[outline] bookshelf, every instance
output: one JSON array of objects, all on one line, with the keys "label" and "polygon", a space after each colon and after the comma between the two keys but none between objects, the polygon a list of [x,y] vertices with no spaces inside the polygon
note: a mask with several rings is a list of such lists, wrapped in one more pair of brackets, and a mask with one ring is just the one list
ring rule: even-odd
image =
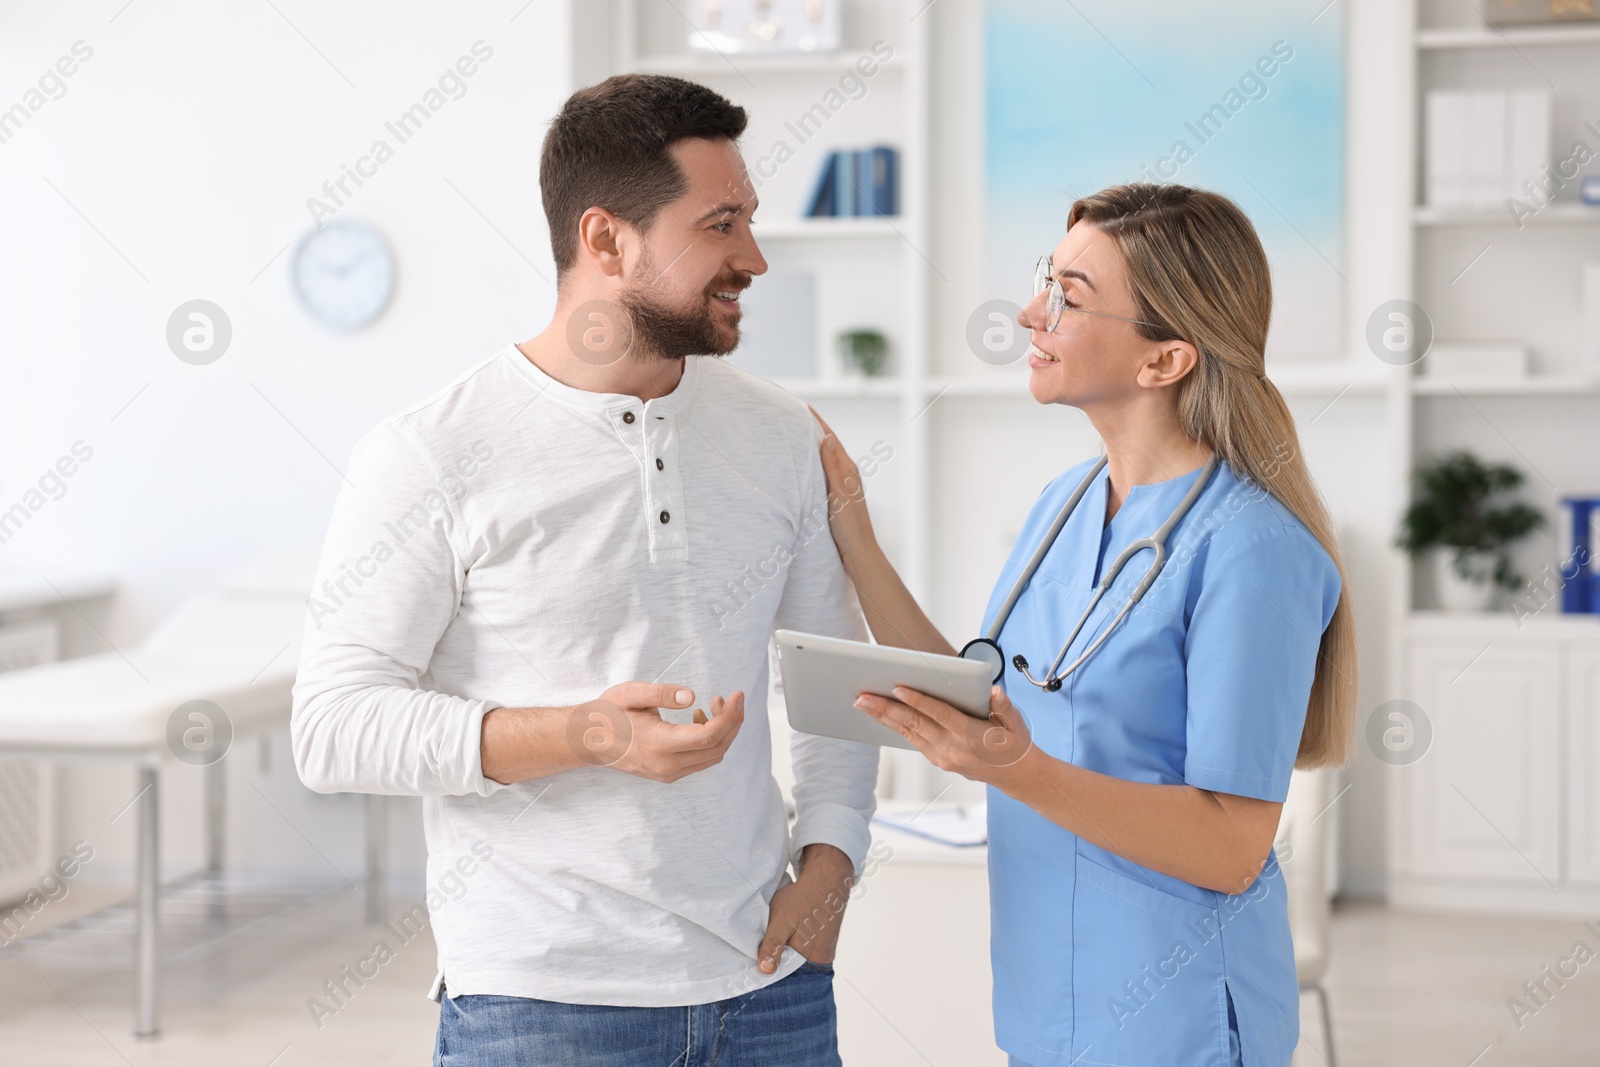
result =
[{"label": "bookshelf", "polygon": [[[1544,89],[1553,94],[1551,155],[1564,157],[1576,139],[1595,140],[1583,123],[1600,109],[1600,24],[1577,24],[1498,28],[1486,26],[1478,9],[1447,0],[1410,0],[1402,6],[1412,31],[1406,66],[1399,79],[1415,100],[1412,114],[1400,120],[1408,126],[1410,164],[1405,179],[1410,220],[1402,253],[1410,278],[1410,298],[1429,311],[1437,341],[1520,340],[1530,348],[1530,374],[1522,379],[1449,381],[1427,374],[1426,360],[1395,378],[1396,399],[1403,410],[1405,471],[1426,455],[1461,446],[1516,465],[1527,473],[1526,495],[1553,520],[1550,528],[1524,545],[1516,562],[1524,573],[1532,572],[1555,551],[1562,517],[1558,496],[1600,488],[1583,436],[1600,416],[1600,385],[1593,356],[1582,352],[1580,267],[1600,258],[1596,240],[1600,208],[1578,201],[1576,179],[1557,191],[1552,201],[1517,224],[1508,208],[1440,208],[1425,203],[1426,137],[1424,102],[1430,89]],[[1394,609],[1405,619],[1430,601],[1414,578],[1400,584]]]},{"label": "bookshelf", "polygon": [[[1437,341],[1521,341],[1530,349],[1530,373],[1525,379],[1451,381],[1428,374],[1427,361],[1396,371],[1389,385],[1389,427],[1396,451],[1387,489],[1401,503],[1410,499],[1410,470],[1423,458],[1460,447],[1526,472],[1522,495],[1552,521],[1513,553],[1516,567],[1536,579],[1558,559],[1565,521],[1559,497],[1600,489],[1594,428],[1600,420],[1600,385],[1592,357],[1582,352],[1580,266],[1599,259],[1600,209],[1579,203],[1574,180],[1520,227],[1507,209],[1438,208],[1425,204],[1425,100],[1429,89],[1547,90],[1553,94],[1552,156],[1563,157],[1600,105],[1600,25],[1560,25],[1498,29],[1484,25],[1480,7],[1448,0],[1402,0],[1383,16],[1406,47],[1370,73],[1382,94],[1412,103],[1375,116],[1367,135],[1400,159],[1367,207],[1372,214],[1403,221],[1375,241],[1385,256],[1365,266],[1390,272],[1395,295],[1426,309]],[[1431,588],[1406,556],[1393,550],[1386,630],[1392,637],[1382,697],[1413,701],[1431,720],[1433,747],[1416,764],[1381,769],[1387,842],[1383,886],[1391,903],[1408,908],[1564,914],[1593,905],[1600,880],[1592,821],[1577,818],[1600,798],[1600,706],[1592,698],[1600,671],[1600,626],[1594,616],[1562,615],[1557,604],[1520,597],[1523,612],[1447,613],[1432,610]],[[1551,882],[1529,872],[1528,855],[1549,870]]]}]

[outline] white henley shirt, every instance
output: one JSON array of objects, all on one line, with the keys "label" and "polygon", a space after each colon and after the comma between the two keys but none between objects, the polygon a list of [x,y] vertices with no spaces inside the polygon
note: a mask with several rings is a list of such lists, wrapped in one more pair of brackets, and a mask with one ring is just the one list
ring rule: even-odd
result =
[{"label": "white henley shirt", "polygon": [[[798,968],[802,958],[788,948],[775,975],[761,975],[754,958],[790,858],[811,842],[837,845],[860,869],[868,846],[878,749],[804,734],[793,738],[795,822],[792,839],[775,777],[766,704],[769,641],[775,626],[863,640],[867,631],[828,530],[820,430],[804,405],[779,388],[713,357],[689,357],[676,390],[656,400],[584,391],[556,382],[510,345],[429,398],[385,420],[356,445],[321,556],[293,699],[292,738],[299,775],[313,790],[423,796],[429,887],[449,886],[453,898],[430,914],[447,993],[512,995],[584,1004],[675,1006],[713,1002],[769,984]],[[576,705],[629,680],[681,683],[696,690],[696,707],[743,689],[747,717],[722,763],[666,785],[592,765],[505,787],[481,774],[481,718],[495,707]],[[662,711],[670,721],[689,721],[694,709]]]}]

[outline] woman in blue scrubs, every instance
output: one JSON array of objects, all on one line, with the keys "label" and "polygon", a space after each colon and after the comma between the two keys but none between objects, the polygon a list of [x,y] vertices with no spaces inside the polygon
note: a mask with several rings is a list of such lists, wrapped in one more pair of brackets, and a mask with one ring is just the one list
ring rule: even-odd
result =
[{"label": "woman in blue scrubs", "polygon": [[[912,741],[935,765],[989,785],[992,960],[997,1041],[1017,1065],[1087,1067],[1091,1064],[1277,1067],[1289,1061],[1298,1039],[1298,992],[1282,877],[1272,845],[1293,768],[1339,764],[1353,732],[1356,671],[1353,623],[1331,522],[1306,469],[1289,409],[1264,372],[1271,294],[1269,266],[1251,223],[1228,198],[1179,185],[1116,186],[1076,202],[1042,277],[1049,279],[1017,320],[1031,334],[1029,390],[1037,402],[1080,408],[1103,439],[1106,459],[1023,589],[997,637],[1005,663],[986,724],[923,694],[897,689],[893,699],[863,695],[857,706]],[[835,539],[877,641],[955,655],[907,590],[876,544],[854,465],[830,431],[823,444]],[[1040,683],[1090,602],[1097,584],[1126,546],[1157,531],[1202,478],[1213,454],[1220,462],[1168,539],[1169,559],[1146,594],[1115,621],[1154,558],[1148,548],[1130,558],[1065,651],[1063,670],[1103,635],[1107,640],[1055,688],[1030,681],[1012,658],[1020,655]],[[982,626],[985,633],[1064,504],[1096,464],[1086,460],[1043,488],[997,581]]]}]

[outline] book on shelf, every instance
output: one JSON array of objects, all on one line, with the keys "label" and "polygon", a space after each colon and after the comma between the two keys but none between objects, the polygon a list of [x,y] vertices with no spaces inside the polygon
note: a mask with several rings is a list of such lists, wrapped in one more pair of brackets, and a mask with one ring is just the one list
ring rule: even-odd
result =
[{"label": "book on shelf", "polygon": [[1513,199],[1535,209],[1549,200],[1559,179],[1552,177],[1551,93],[1543,90],[1443,90],[1428,91],[1424,107],[1425,198],[1429,207],[1488,209],[1500,208]]},{"label": "book on shelf", "polygon": [[868,149],[832,151],[824,160],[807,207],[806,216],[812,218],[841,217],[884,217],[898,214],[898,151],[891,146],[876,146]]},{"label": "book on shelf", "polygon": [[825,159],[806,211],[806,217],[829,217],[837,215],[839,176],[842,161],[840,152],[832,151]]},{"label": "book on shelf", "polygon": [[898,178],[898,153],[893,149],[883,145],[856,153],[859,164],[857,188],[856,214],[862,216],[893,216],[898,214],[897,196]]}]

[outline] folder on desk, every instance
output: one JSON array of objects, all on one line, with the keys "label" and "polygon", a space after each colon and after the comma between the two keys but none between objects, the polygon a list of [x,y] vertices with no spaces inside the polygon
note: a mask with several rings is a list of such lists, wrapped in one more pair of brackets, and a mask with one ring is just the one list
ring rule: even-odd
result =
[{"label": "folder on desk", "polygon": [[895,830],[912,834],[953,847],[973,847],[987,844],[987,820],[986,803],[954,807],[930,807],[917,812],[875,814],[874,821]]}]

